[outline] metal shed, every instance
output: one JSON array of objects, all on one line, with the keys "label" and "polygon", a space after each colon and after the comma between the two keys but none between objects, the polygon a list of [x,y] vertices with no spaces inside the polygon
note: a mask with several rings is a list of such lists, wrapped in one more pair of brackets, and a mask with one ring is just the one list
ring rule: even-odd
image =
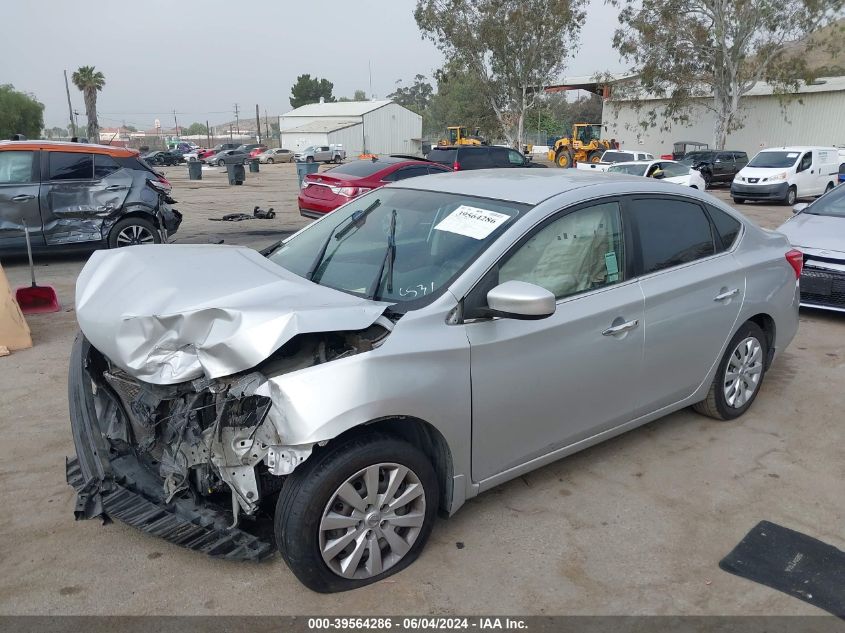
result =
[{"label": "metal shed", "polygon": [[342,144],[350,157],[363,153],[388,154],[393,153],[421,153],[422,117],[408,109],[390,100],[374,101],[322,103],[306,105],[279,116],[282,147],[294,150],[317,144]]},{"label": "metal shed", "polygon": [[[802,86],[792,98],[783,99],[767,84],[758,82],[742,100],[740,110],[744,123],[742,128],[729,134],[726,149],[746,151],[750,158],[763,148],[795,145],[845,146],[845,77],[826,77]],[[644,99],[640,113],[632,104],[623,100],[616,100],[612,97],[603,106],[603,124],[608,138],[613,137],[625,147],[640,147],[657,155],[671,152],[674,141],[688,138],[713,144],[714,113],[703,106],[697,107],[688,124],[673,124],[666,121],[667,130],[661,130],[660,126],[644,129],[639,124],[647,110],[661,111],[662,101],[658,99]]]}]

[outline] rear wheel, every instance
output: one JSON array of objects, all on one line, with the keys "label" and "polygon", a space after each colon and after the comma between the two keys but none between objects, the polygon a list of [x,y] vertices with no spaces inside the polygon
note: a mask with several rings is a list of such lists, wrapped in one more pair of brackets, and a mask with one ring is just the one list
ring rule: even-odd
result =
[{"label": "rear wheel", "polygon": [[336,164],[340,164],[342,161],[340,155],[335,155],[333,161]]},{"label": "rear wheel", "polygon": [[292,571],[310,589],[321,592],[343,591],[373,583],[405,568],[417,558],[431,532],[439,499],[438,483],[433,467],[425,455],[415,446],[386,435],[374,434],[341,441],[315,453],[289,476],[278,498],[274,522],[277,545]]},{"label": "rear wheel", "polygon": [[602,152],[600,151],[591,151],[588,156],[587,162],[594,164],[600,163]]},{"label": "rear wheel", "polygon": [[306,162],[311,163],[315,162],[314,161],[314,157],[313,156],[309,156],[306,158]]},{"label": "rear wheel", "polygon": [[791,206],[795,204],[797,199],[797,192],[796,187],[790,186],[788,189],[784,199],[784,205]]},{"label": "rear wheel", "polygon": [[825,192],[823,193],[827,193],[829,192],[834,188],[834,184],[831,182],[829,182],[825,189]]},{"label": "rear wheel", "polygon": [[706,398],[702,401],[693,405],[694,410],[704,415],[721,420],[735,419],[747,411],[758,394],[764,376],[768,347],[766,335],[758,325],[749,321],[740,328],[731,340],[720,362]]},{"label": "rear wheel", "polygon": [[273,164],[274,163],[274,159],[272,158],[268,158],[266,162],[269,164]]},{"label": "rear wheel", "polygon": [[116,223],[112,228],[109,234],[108,241],[109,248],[114,248],[137,245],[148,244],[156,244],[161,243],[161,236],[158,230],[151,221],[140,217],[130,217]]},{"label": "rear wheel", "polygon": [[224,159],[223,161],[222,159],[217,161],[217,166],[220,167],[224,166]]}]

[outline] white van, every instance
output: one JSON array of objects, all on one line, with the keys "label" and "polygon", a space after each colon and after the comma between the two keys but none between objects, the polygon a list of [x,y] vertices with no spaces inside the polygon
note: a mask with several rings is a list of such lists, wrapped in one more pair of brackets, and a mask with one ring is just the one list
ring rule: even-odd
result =
[{"label": "white van", "polygon": [[731,186],[731,194],[735,203],[742,203],[746,200],[775,200],[791,206],[799,198],[821,195],[836,186],[839,162],[837,149],[832,147],[783,147],[767,149],[760,152],[742,169],[736,175]]}]

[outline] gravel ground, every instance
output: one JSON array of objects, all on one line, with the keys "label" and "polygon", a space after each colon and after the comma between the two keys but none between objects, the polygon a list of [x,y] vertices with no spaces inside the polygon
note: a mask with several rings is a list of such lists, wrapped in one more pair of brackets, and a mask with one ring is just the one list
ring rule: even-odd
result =
[{"label": "gravel ground", "polygon": [[[754,407],[737,423],[720,423],[684,410],[513,481],[470,501],[455,517],[437,522],[430,543],[416,564],[384,582],[345,594],[317,595],[302,587],[278,557],[261,564],[221,562],[187,551],[118,523],[73,522],[74,493],[64,482],[64,457],[74,453],[67,415],[66,381],[68,354],[76,329],[73,302],[74,281],[86,258],[82,256],[39,257],[37,278],[58,288],[64,311],[28,317],[36,346],[0,359],[0,500],[0,614],[452,614],[816,614],[820,611],[789,596],[721,572],[716,564],[761,518],[780,523],[845,549],[843,498],[845,428],[842,423],[845,376],[845,316],[804,310],[798,336],[769,372]],[[202,182],[188,182],[185,167],[166,169],[185,220],[174,240],[181,243],[220,242],[260,248],[307,224],[295,209],[296,179],[294,165],[267,165],[240,187],[230,187],[218,169],[204,171]],[[764,227],[775,228],[790,214],[786,207],[747,204],[740,209]],[[209,220],[233,212],[251,213],[254,206],[275,207],[277,219],[228,223]],[[29,283],[24,260],[3,261],[12,286]]]}]

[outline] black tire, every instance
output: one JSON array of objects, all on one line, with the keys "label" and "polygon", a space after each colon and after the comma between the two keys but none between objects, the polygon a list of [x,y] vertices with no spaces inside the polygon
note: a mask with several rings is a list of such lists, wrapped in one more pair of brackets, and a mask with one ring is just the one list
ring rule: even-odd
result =
[{"label": "black tire", "polygon": [[335,155],[333,159],[333,162],[336,164],[341,164],[342,162],[340,155]]},{"label": "black tire", "polygon": [[573,165],[573,159],[572,155],[569,151],[565,150],[561,150],[556,154],[555,161],[556,166],[563,168],[571,168]]},{"label": "black tire", "polygon": [[[111,229],[108,238],[108,248],[115,248],[144,243],[149,243],[160,244],[162,240],[159,231],[151,221],[145,218],[137,216],[133,216],[117,222]],[[130,242],[124,242],[126,237],[135,233],[144,237],[144,241]],[[146,236],[150,236],[153,241],[147,241]]]},{"label": "black tire", "polygon": [[[435,472],[427,457],[416,447],[393,437],[381,434],[369,434],[335,442],[323,449],[317,448],[314,454],[288,477],[278,498],[274,521],[276,542],[285,561],[300,581],[312,590],[323,593],[345,591],[376,582],[405,568],[417,558],[429,536],[435,519],[439,498],[439,487]],[[349,478],[367,467],[383,463],[394,463],[407,467],[418,477],[424,492],[425,505],[424,520],[416,539],[406,554],[385,571],[366,578],[351,579],[343,577],[333,571],[324,560],[320,550],[319,529],[323,515],[339,487]]]},{"label": "black tire", "polygon": [[224,166],[225,163],[224,160],[221,159],[216,162],[217,166],[220,167]]},{"label": "black tire", "polygon": [[829,182],[824,191],[825,194],[829,192],[834,189],[834,184],[833,182]]},{"label": "black tire", "polygon": [[[730,341],[720,362],[706,398],[700,402],[693,405],[693,409],[699,413],[720,420],[732,420],[744,414],[755,400],[765,377],[766,363],[768,356],[768,344],[766,335],[758,325],[749,321],[742,325]],[[730,360],[738,345],[747,338],[754,338],[760,346],[760,357],[759,361],[761,369],[760,377],[752,393],[742,406],[737,407],[728,403],[725,393],[726,374]]]},{"label": "black tire", "polygon": [[712,173],[708,171],[702,171],[701,174],[705,184],[704,189],[705,190],[711,189],[713,185],[712,177]]},{"label": "black tire", "polygon": [[313,156],[309,156],[306,158],[306,162],[311,163],[315,162],[314,161],[314,157]]},{"label": "black tire", "polygon": [[741,198],[733,197],[733,199],[734,203],[739,204],[743,204],[745,203],[745,199]]},{"label": "black tire", "polygon": [[797,190],[795,186],[790,186],[787,190],[783,203],[788,206],[791,206],[795,204],[797,200]]},{"label": "black tire", "polygon": [[268,158],[266,162],[269,164],[273,164],[274,163],[274,159],[272,158]]}]

